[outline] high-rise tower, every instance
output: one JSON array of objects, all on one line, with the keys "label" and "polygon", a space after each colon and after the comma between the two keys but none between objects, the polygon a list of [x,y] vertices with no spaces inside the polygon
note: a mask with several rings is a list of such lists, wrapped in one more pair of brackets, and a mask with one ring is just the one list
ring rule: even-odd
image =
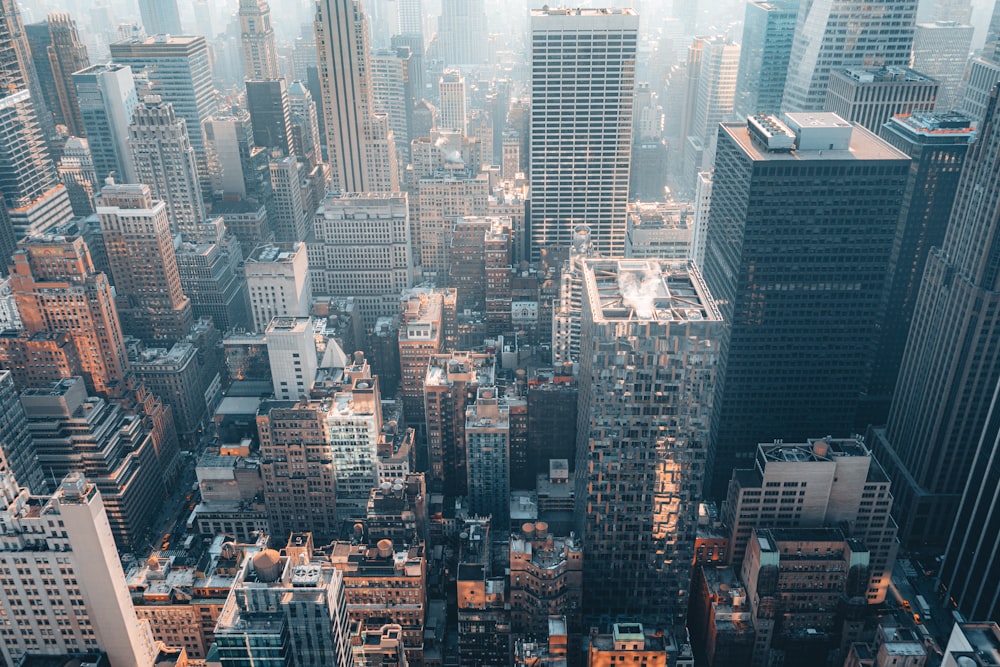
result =
[{"label": "high-rise tower", "polygon": [[175,114],[173,105],[157,96],[149,95],[136,109],[129,130],[130,136],[129,141],[138,181],[149,186],[154,197],[165,202],[170,227],[175,233],[204,221],[206,214],[199,183],[195,150],[190,142],[185,119]]},{"label": "high-rise tower", "polygon": [[[976,446],[982,436],[1000,372],[1000,270],[995,259],[1000,247],[997,219],[1000,204],[987,194],[1000,187],[1000,120],[997,115],[998,91],[994,86],[981,131],[967,153],[943,243],[928,254],[886,428],[875,432],[874,449],[893,480],[902,541],[913,543],[941,543],[955,524],[960,499],[970,477],[982,476],[985,470],[977,469]],[[986,433],[987,443],[994,435]]]},{"label": "high-rise tower", "polygon": [[883,294],[910,158],[862,128],[829,113],[788,114],[788,125],[772,116],[755,116],[742,123],[725,123],[720,127],[704,264],[705,278],[729,325],[721,343],[723,378],[716,414],[711,493],[721,497],[733,468],[747,468],[757,442],[804,439],[814,434],[850,435],[856,409],[869,380],[884,309]]},{"label": "high-rise tower", "polygon": [[108,63],[92,66],[73,73],[73,77],[83,127],[88,139],[98,184],[102,184],[113,172],[117,181],[129,183],[138,182],[128,142],[128,128],[139,102],[130,66]]},{"label": "high-rise tower", "polygon": [[240,0],[238,11],[243,49],[243,60],[246,77],[251,80],[271,80],[280,78],[275,37],[270,17],[270,8],[267,0]]},{"label": "high-rise tower", "polygon": [[785,111],[818,111],[823,109],[830,71],[837,68],[857,66],[896,66],[905,67],[909,65],[916,11],[917,0],[816,0],[803,3],[798,14],[782,105]]},{"label": "high-rise tower", "polygon": [[441,49],[442,57],[446,65],[463,65],[467,64],[478,65],[485,63],[488,57],[488,30],[487,15],[484,0],[442,0],[438,37]]},{"label": "high-rise tower", "polygon": [[123,380],[128,368],[127,355],[110,285],[105,274],[96,272],[86,243],[79,237],[46,237],[24,239],[12,259],[10,283],[25,330],[29,333],[46,332],[70,334],[89,387],[102,394]]},{"label": "high-rise tower", "polygon": [[687,614],[687,595],[697,522],[697,505],[702,490],[723,322],[721,314],[694,264],[688,261],[583,259],[583,305],[580,364],[581,389],[578,403],[575,511],[578,535],[582,537],[584,557],[584,614],[621,616],[682,630]]},{"label": "high-rise tower", "polygon": [[[85,44],[80,41],[76,23],[69,14],[61,13],[48,14],[47,27],[50,42],[41,54],[32,54],[38,58],[45,57],[46,72],[51,78],[52,87],[55,93],[55,99],[51,100],[48,105],[55,115],[56,123],[66,124],[72,136],[85,136],[76,99],[76,92],[72,79],[72,73],[90,66],[90,62]],[[39,66],[39,77],[43,72]]]},{"label": "high-rise tower", "polygon": [[123,326],[129,334],[150,342],[157,341],[168,344],[185,337],[193,321],[190,300],[183,292],[165,202],[152,199],[149,186],[141,185],[106,185],[97,198],[97,210],[116,292],[116,303]]},{"label": "high-rise tower", "polygon": [[148,35],[177,35],[182,34],[178,8],[177,0],[139,0],[139,8],[143,26]]},{"label": "high-rise tower", "polygon": [[636,48],[639,17],[632,9],[532,9],[531,155],[532,223],[530,241],[532,258],[536,259],[549,247],[570,247],[574,226],[589,224],[595,249],[605,256],[622,256],[624,247],[631,147]]},{"label": "high-rise tower", "polygon": [[779,0],[772,2],[764,0],[751,0],[746,6],[735,102],[736,112],[742,117],[759,113],[776,113],[780,111],[800,0]]},{"label": "high-rise tower", "polygon": [[399,176],[393,137],[386,115],[374,113],[370,74],[367,21],[358,0],[320,0],[315,24],[317,50],[328,155],[332,176],[332,187],[350,192],[399,191]]}]

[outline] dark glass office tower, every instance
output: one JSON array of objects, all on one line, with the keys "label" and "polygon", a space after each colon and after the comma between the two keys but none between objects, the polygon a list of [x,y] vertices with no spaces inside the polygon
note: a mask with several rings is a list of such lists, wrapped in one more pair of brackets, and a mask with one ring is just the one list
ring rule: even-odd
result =
[{"label": "dark glass office tower", "polygon": [[810,434],[849,435],[858,404],[870,378],[884,304],[885,284],[910,158],[869,132],[830,113],[787,114],[788,125],[769,115],[720,126],[704,270],[709,289],[718,301],[729,327],[721,345],[724,379],[715,424],[711,494],[721,498],[734,467],[750,467],[756,443],[807,438]]},{"label": "dark glass office tower", "polygon": [[981,132],[967,154],[942,246],[929,252],[885,430],[874,428],[869,441],[892,480],[902,542],[943,544],[951,530],[969,477],[984,474],[975,456],[1000,373],[1000,241],[998,221],[1000,210],[1000,125],[997,118],[997,88],[993,88]]},{"label": "dark glass office tower", "polygon": [[735,101],[736,112],[741,116],[763,113],[776,113],[780,112],[799,5],[799,0],[754,0],[746,4]]},{"label": "dark glass office tower", "polygon": [[927,257],[933,247],[940,247],[943,241],[965,154],[975,134],[969,117],[955,112],[941,114],[919,113],[894,117],[880,129],[880,137],[912,158],[891,261],[887,307],[871,381],[861,404],[856,424],[859,434],[870,424],[883,425],[887,417]]}]

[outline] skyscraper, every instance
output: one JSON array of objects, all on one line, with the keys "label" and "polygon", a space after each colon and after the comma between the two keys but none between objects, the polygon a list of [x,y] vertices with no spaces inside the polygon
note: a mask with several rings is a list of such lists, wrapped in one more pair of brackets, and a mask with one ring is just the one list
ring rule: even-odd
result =
[{"label": "skyscraper", "polygon": [[41,80],[43,72],[50,78],[55,98],[47,102],[58,124],[66,124],[72,136],[85,136],[76,99],[76,91],[72,81],[72,73],[90,66],[87,48],[80,40],[76,24],[69,14],[61,13],[48,14],[46,26],[49,37],[48,44],[36,55],[33,49],[32,55],[37,59],[44,58],[45,68],[35,67]]},{"label": "skyscraper", "polygon": [[531,257],[536,260],[548,247],[569,247],[574,226],[589,224],[597,252],[609,256],[622,254],[624,246],[631,146],[636,47],[639,18],[632,9],[585,10],[552,9],[531,10],[531,186],[532,196]]},{"label": "skyscraper", "polygon": [[[875,430],[873,448],[892,479],[899,513],[901,539],[906,543],[942,543],[955,523],[961,496],[971,478],[979,479],[984,473],[986,460],[977,460],[977,442],[991,443],[994,433],[984,429],[1000,373],[1000,351],[997,340],[1000,317],[1000,274],[994,258],[1000,243],[996,235],[998,202],[981,194],[994,191],[999,186],[997,166],[1000,155],[1000,118],[996,117],[998,91],[994,88],[980,132],[968,150],[942,245],[928,254],[886,428]],[[977,501],[970,495],[966,505]]]},{"label": "skyscraper", "polygon": [[774,114],[780,111],[800,0],[778,0],[774,2],[763,0],[753,0],[746,3],[735,103],[736,112],[741,117],[758,113]]},{"label": "skyscraper", "polygon": [[[910,158],[862,128],[829,113],[788,114],[788,126],[772,116],[755,116],[742,123],[725,123],[720,129],[707,234],[704,269],[706,281],[729,324],[721,344],[723,380],[714,415],[711,492],[721,498],[732,469],[747,466],[757,442],[802,439],[818,434],[849,435],[858,404],[869,380],[878,338],[875,323],[881,323],[884,312],[883,294]],[[861,321],[874,324],[859,328]]]},{"label": "skyscraper", "polygon": [[79,237],[38,237],[23,240],[12,258],[10,284],[26,331],[30,333],[45,332],[70,333],[89,387],[102,394],[122,382],[128,369],[126,350],[109,281],[105,275],[95,271],[86,243]]},{"label": "skyscraper", "polygon": [[45,489],[45,482],[27,426],[26,419],[11,372],[3,369],[0,373],[0,444],[0,475],[12,473],[19,486],[27,487],[34,493],[42,493]]},{"label": "skyscraper", "polygon": [[106,185],[97,198],[97,209],[115,289],[117,309],[124,328],[130,334],[146,341],[170,344],[186,336],[193,321],[190,299],[183,292],[165,203],[152,197],[149,186],[141,185]]},{"label": "skyscraper", "polygon": [[584,557],[584,615],[625,616],[675,630],[683,629],[687,613],[687,596],[697,520],[697,506],[703,484],[723,319],[697,268],[688,261],[589,259],[583,262],[583,303],[575,497],[577,534],[582,538]]},{"label": "skyscraper", "polygon": [[139,8],[143,26],[148,35],[182,35],[177,0],[139,0]]},{"label": "skyscraper", "polygon": [[319,0],[316,21],[317,50],[328,155],[332,176],[332,187],[349,192],[399,191],[399,176],[394,143],[387,116],[374,113],[369,66],[369,56],[367,22],[358,0]]},{"label": "skyscraper", "polygon": [[155,95],[148,95],[136,109],[129,130],[129,141],[138,181],[149,186],[152,196],[166,204],[168,220],[172,231],[176,233],[205,221],[206,214],[198,179],[198,172],[195,151],[190,141],[185,119],[176,115],[172,104]]},{"label": "skyscraper", "polygon": [[261,244],[249,254],[243,267],[246,278],[251,307],[253,330],[262,333],[274,317],[308,317],[313,293],[305,243]]},{"label": "skyscraper", "polygon": [[264,81],[248,80],[245,85],[246,91],[246,106],[251,118],[255,145],[272,150],[279,150],[282,155],[289,156],[294,154],[290,105],[286,82],[283,78]]},{"label": "skyscraper", "polygon": [[488,30],[487,15],[484,0],[442,0],[438,34],[442,57],[446,65],[481,65],[487,61],[488,53]]},{"label": "skyscraper", "polygon": [[377,112],[386,114],[395,139],[398,162],[404,166],[410,162],[410,129],[412,121],[414,86],[413,71],[414,57],[408,47],[399,47],[392,50],[380,50],[373,53],[370,61],[371,65],[373,100],[374,108]]},{"label": "skyscraper", "polygon": [[274,30],[271,24],[269,3],[265,0],[240,0],[238,12],[243,50],[244,71],[248,80],[273,80],[281,77],[278,61]]},{"label": "skyscraper", "polygon": [[465,79],[459,70],[453,69],[443,71],[439,84],[440,99],[441,103],[439,108],[440,114],[438,125],[439,129],[451,130],[459,133],[464,136],[468,136],[468,121],[466,107],[466,92]]},{"label": "skyscraper", "polygon": [[[135,75],[145,70],[152,92],[160,96],[163,101],[172,104],[177,115],[186,120],[190,141],[198,156],[204,155],[205,145],[202,123],[217,111],[217,104],[208,49],[205,39],[199,36],[176,36],[163,34],[143,40],[135,39],[127,40],[110,45],[112,59],[116,64],[130,65]],[[199,168],[203,166],[199,156]]]},{"label": "skyscraper", "polygon": [[894,67],[866,68],[855,67],[831,70],[824,109],[835,113],[845,120],[858,123],[873,133],[878,133],[884,124],[898,114],[908,115],[914,112],[934,111],[940,83],[910,68]]},{"label": "skyscraper", "polygon": [[894,117],[880,129],[880,137],[912,158],[891,261],[887,311],[880,335],[881,339],[871,381],[865,394],[856,424],[860,433],[870,424],[883,425],[887,417],[928,255],[943,242],[965,155],[975,135],[970,118],[956,112],[943,113],[918,113]]},{"label": "skyscraper", "polygon": [[940,83],[935,109],[944,112],[957,108],[960,101],[959,93],[962,86],[974,31],[974,27],[951,18],[930,23],[917,23],[914,33],[912,65],[913,69],[936,80]]},{"label": "skyscraper", "polygon": [[798,14],[782,105],[785,111],[822,111],[831,70],[844,67],[909,66],[917,0],[815,0],[803,3]]},{"label": "skyscraper", "polygon": [[65,477],[57,491],[50,496],[31,496],[25,488],[18,488],[9,474],[0,477],[3,541],[0,547],[0,564],[9,580],[7,586],[15,592],[3,596],[0,603],[7,618],[17,618],[18,630],[0,635],[0,656],[9,664],[15,664],[28,654],[57,656],[103,650],[114,663],[150,667],[155,664],[156,648],[148,623],[137,620],[100,492],[79,472]]},{"label": "skyscraper", "polygon": [[127,66],[108,63],[93,66],[74,72],[72,76],[80,109],[82,125],[89,142],[98,184],[103,184],[106,178],[113,173],[119,182],[136,183],[137,177],[128,143],[129,129],[136,108],[139,104],[131,68]]},{"label": "skyscraper", "polygon": [[317,105],[308,89],[302,81],[296,79],[288,87],[288,92],[292,137],[292,144],[296,155],[306,160],[308,164],[313,166],[322,161],[321,142],[318,121]]}]

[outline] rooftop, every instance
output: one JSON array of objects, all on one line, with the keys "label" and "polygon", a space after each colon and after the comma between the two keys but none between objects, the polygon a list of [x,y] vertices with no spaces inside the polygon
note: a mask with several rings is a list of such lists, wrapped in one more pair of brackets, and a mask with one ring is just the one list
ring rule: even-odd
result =
[{"label": "rooftop", "polygon": [[304,252],[304,244],[298,243],[273,243],[258,246],[253,250],[247,258],[245,262],[252,263],[267,263],[290,262],[301,252]]},{"label": "rooftop", "polygon": [[894,66],[868,68],[860,67],[835,70],[833,73],[863,84],[869,83],[902,82],[936,83],[935,80],[912,69]]},{"label": "rooftop", "polygon": [[[781,119],[773,116],[755,116],[750,118],[758,122],[726,123],[721,124],[721,132],[726,135],[753,161],[826,161],[895,160],[908,161],[909,157],[864,128],[850,123],[831,112],[785,113]],[[770,135],[778,137],[780,145],[776,148],[769,148],[769,141],[773,141],[756,128],[750,129],[755,125],[767,125],[776,128]],[[795,137],[791,146],[787,145],[789,137]]]},{"label": "rooftop", "polygon": [[721,322],[722,318],[714,299],[710,295],[699,271],[693,262],[685,260],[672,261],[652,259],[584,259],[584,285],[594,321],[651,321],[671,323],[710,321]]}]

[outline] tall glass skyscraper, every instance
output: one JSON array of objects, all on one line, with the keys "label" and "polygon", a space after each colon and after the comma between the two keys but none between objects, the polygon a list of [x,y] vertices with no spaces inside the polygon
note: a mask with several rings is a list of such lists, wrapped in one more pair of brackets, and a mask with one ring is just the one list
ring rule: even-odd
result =
[{"label": "tall glass skyscraper", "polygon": [[909,66],[916,12],[917,0],[803,0],[798,15],[782,104],[785,111],[823,111],[829,77],[831,70],[851,66]]},{"label": "tall glass skyscraper", "polygon": [[530,232],[531,256],[536,260],[548,247],[570,247],[574,226],[589,224],[595,249],[605,256],[622,256],[624,248],[632,134],[636,47],[639,17],[632,9],[544,9],[531,12],[531,163],[532,223]]},{"label": "tall glass skyscraper", "polygon": [[758,113],[774,114],[780,111],[800,0],[753,0],[746,5],[735,101],[736,113],[742,117]]}]

